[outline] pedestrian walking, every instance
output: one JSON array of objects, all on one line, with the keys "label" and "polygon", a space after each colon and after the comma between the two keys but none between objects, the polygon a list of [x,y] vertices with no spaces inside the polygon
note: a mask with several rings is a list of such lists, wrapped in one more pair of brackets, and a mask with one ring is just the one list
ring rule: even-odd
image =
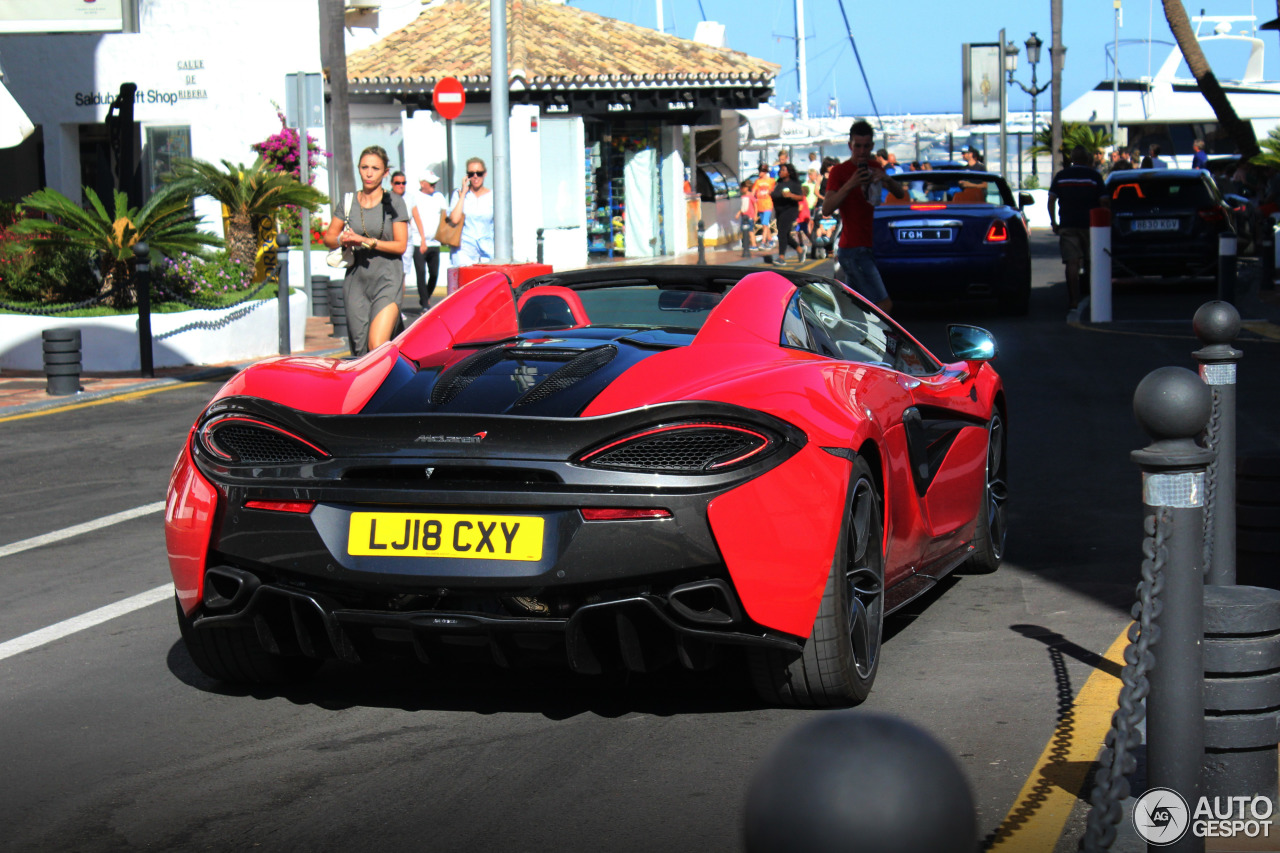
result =
[{"label": "pedestrian walking", "polygon": [[[1048,195],[1048,213],[1054,233],[1059,236],[1061,257],[1065,266],[1069,309],[1077,309],[1081,296],[1081,281],[1082,267],[1086,268],[1089,261],[1090,210],[1108,203],[1106,184],[1096,170],[1090,166],[1091,158],[1084,146],[1076,146],[1070,157],[1071,164],[1060,171],[1053,177]],[[1057,215],[1061,207],[1061,218]]]},{"label": "pedestrian walking", "polygon": [[419,300],[422,310],[426,311],[438,280],[440,252],[440,243],[434,236],[441,219],[441,214],[447,212],[448,204],[443,194],[436,189],[440,177],[431,169],[425,169],[420,173],[418,194],[416,207],[422,224],[421,242],[414,256],[414,264],[418,286]]},{"label": "pedestrian walking", "polygon": [[842,222],[836,258],[855,291],[887,313],[893,306],[874,261],[872,248],[874,208],[880,203],[882,189],[886,189],[897,198],[904,198],[907,192],[894,178],[886,174],[873,158],[874,131],[867,121],[859,120],[852,124],[849,137],[850,159],[833,167],[828,176],[827,190],[822,205],[822,216],[828,216],[839,211]]},{"label": "pedestrian walking", "polygon": [[777,219],[778,247],[781,261],[785,263],[788,246],[795,249],[797,262],[804,260],[803,251],[796,239],[795,227],[799,211],[799,204],[803,197],[803,191],[794,167],[788,162],[781,162],[779,166],[779,174],[777,182],[771,194]]},{"label": "pedestrian walking", "polygon": [[770,175],[768,163],[760,163],[756,180],[753,186],[758,213],[762,227],[760,248],[765,249],[771,248],[774,213],[774,205],[772,197],[775,181]]},{"label": "pedestrian walking", "polygon": [[408,214],[401,196],[383,190],[382,183],[389,171],[387,154],[381,146],[370,146],[362,151],[358,161],[362,190],[345,196],[342,208],[336,212],[325,234],[324,243],[330,250],[340,247],[353,249],[353,260],[346,270],[343,287],[353,355],[361,356],[390,340],[400,321],[400,306],[404,278],[401,258],[408,242]]},{"label": "pedestrian walking", "polygon": [[483,160],[475,156],[466,162],[466,176],[460,190],[453,194],[453,207],[447,218],[453,224],[462,223],[460,247],[452,254],[452,266],[470,265],[492,260],[494,256],[494,205],[492,191],[483,186],[487,169]]},{"label": "pedestrian walking", "polygon": [[402,260],[404,283],[407,284],[409,277],[414,271],[414,258],[417,247],[421,245],[423,224],[416,208],[416,193],[408,187],[408,179],[405,173],[401,171],[394,171],[391,177],[391,185],[392,191],[403,200],[405,207],[409,214],[409,220],[407,224],[409,239]]}]

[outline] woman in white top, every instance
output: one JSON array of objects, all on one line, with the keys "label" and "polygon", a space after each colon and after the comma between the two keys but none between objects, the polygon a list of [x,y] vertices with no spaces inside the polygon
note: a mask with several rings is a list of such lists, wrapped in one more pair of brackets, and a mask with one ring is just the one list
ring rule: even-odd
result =
[{"label": "woman in white top", "polygon": [[463,218],[460,247],[452,253],[452,266],[461,266],[492,261],[494,254],[493,193],[483,186],[486,170],[484,161],[476,156],[466,162],[466,178],[462,187],[453,197],[453,206],[448,218],[451,223],[457,223],[459,218]]}]

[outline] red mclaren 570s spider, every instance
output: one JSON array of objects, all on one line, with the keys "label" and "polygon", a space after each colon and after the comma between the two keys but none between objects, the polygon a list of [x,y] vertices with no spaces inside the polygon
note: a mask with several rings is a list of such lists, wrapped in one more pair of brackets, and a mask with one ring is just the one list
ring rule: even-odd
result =
[{"label": "red mclaren 570s spider", "polygon": [[942,362],[891,320],[838,282],[809,274],[728,267],[653,266],[552,273],[515,286],[494,272],[446,298],[394,340],[359,359],[280,357],[255,364],[229,380],[195,422],[176,462],[167,494],[166,536],[181,633],[197,667],[218,680],[257,683],[306,677],[326,659],[359,662],[390,654],[436,663],[479,658],[507,667],[557,660],[579,673],[713,665],[729,646],[744,650],[756,689],[769,702],[813,708],[855,704],[866,698],[878,671],[884,618],[966,561],[979,572],[997,569],[1005,543],[1006,403],[990,333],[969,325],[949,328],[952,362]]}]

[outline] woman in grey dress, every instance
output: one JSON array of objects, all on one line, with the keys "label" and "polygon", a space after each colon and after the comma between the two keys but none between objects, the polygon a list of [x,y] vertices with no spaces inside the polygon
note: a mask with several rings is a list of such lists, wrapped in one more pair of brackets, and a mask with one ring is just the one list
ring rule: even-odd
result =
[{"label": "woman in grey dress", "polygon": [[354,250],[355,260],[347,270],[344,282],[344,294],[353,355],[361,356],[389,341],[400,319],[400,303],[403,292],[402,256],[406,248],[408,213],[401,196],[383,190],[382,182],[388,171],[387,153],[379,146],[372,146],[362,151],[359,161],[362,190],[354,195],[349,209],[337,209],[325,235],[325,245],[330,248],[349,247]]}]

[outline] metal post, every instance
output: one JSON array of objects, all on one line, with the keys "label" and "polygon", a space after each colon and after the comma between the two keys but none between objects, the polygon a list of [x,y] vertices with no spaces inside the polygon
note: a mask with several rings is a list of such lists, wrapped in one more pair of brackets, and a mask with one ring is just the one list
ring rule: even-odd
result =
[{"label": "metal post", "polygon": [[509,125],[510,119],[507,45],[507,2],[491,2],[490,6],[491,32],[491,73],[490,77],[492,145],[493,152],[494,262],[498,264],[510,264],[513,259],[513,239]]},{"label": "metal post", "polygon": [[136,260],[136,288],[139,319],[138,323],[139,335],[140,373],[142,377],[154,377],[152,332],[151,325],[149,247],[146,242],[138,242],[132,247]]},{"label": "metal post", "polygon": [[[1036,72],[1038,63],[1032,63],[1031,68],[1032,87],[1031,98],[1031,118],[1032,148],[1036,145],[1037,100],[1037,95],[1039,91],[1037,84],[1037,76]],[[1038,175],[1036,161],[1038,155],[1032,155],[1031,164],[1031,173],[1033,177]]]},{"label": "metal post", "polygon": [[1241,328],[1240,314],[1230,303],[1216,301],[1203,304],[1194,315],[1193,330],[1205,347],[1192,353],[1199,363],[1199,375],[1212,392],[1213,409],[1207,432],[1206,446],[1216,453],[1216,459],[1208,470],[1205,541],[1206,584],[1231,585],[1236,582],[1236,370],[1243,353],[1230,345]]},{"label": "metal post", "polygon": [[[309,146],[307,130],[308,107],[306,89],[306,74],[300,70],[296,75],[296,98],[298,125],[300,182],[305,186],[310,185],[309,166]],[[300,235],[302,255],[304,288],[310,306],[312,297],[311,260],[310,256],[311,242],[311,211],[303,205],[300,209]]]},{"label": "metal post", "polygon": [[[1208,423],[1212,404],[1208,387],[1193,372],[1176,366],[1155,369],[1140,382],[1134,396],[1134,415],[1153,443],[1130,455],[1141,469],[1146,531],[1165,544],[1152,556],[1157,571],[1163,574],[1162,608],[1154,620],[1158,628],[1157,662],[1150,674],[1150,692],[1147,700],[1148,788],[1164,787],[1174,790],[1193,808],[1200,794],[1204,741],[1203,503],[1205,471],[1215,454],[1196,445],[1195,439]],[[1159,850],[1204,852],[1204,839],[1186,831],[1181,838]]]},{"label": "metal post", "polygon": [[280,232],[276,237],[277,249],[278,306],[279,330],[279,354],[284,355],[291,355],[289,300],[288,269],[288,252],[290,241],[286,232]]},{"label": "metal post", "polygon": [[1218,296],[1219,300],[1234,304],[1236,296],[1237,262],[1237,239],[1234,234],[1221,234],[1219,240],[1218,287]]},{"label": "metal post", "polygon": [[544,229],[539,227],[536,231],[536,255],[537,263],[542,264],[544,263]]},{"label": "metal post", "polygon": [[1107,208],[1099,207],[1090,210],[1090,246],[1089,271],[1091,285],[1090,306],[1090,320],[1095,323],[1112,322],[1112,279],[1111,244],[1111,211]]},{"label": "metal post", "polygon": [[750,258],[749,244],[750,236],[754,228],[754,223],[744,217],[740,217],[741,222],[740,226],[742,250],[742,259]]},{"label": "metal post", "polygon": [[1018,173],[1018,186],[1021,191],[1023,187],[1023,135],[1020,131],[1017,135],[1017,151]]},{"label": "metal post", "polygon": [[454,186],[454,162],[453,139],[453,119],[446,119],[446,162],[445,175],[446,187],[451,189],[445,193],[447,198],[448,192],[458,188]]},{"label": "metal post", "polygon": [[705,230],[704,221],[699,219],[697,225],[698,265],[706,265],[704,237]]},{"label": "metal post", "polygon": [[[1007,85],[999,85],[999,102],[1000,112],[999,129],[1000,165],[999,174],[1007,182],[1008,178],[1007,163]],[[1002,28],[999,32],[998,40],[1001,69],[1004,68],[1006,42],[1005,41],[1006,31]],[[1012,72],[1008,75],[1012,78]]]}]

